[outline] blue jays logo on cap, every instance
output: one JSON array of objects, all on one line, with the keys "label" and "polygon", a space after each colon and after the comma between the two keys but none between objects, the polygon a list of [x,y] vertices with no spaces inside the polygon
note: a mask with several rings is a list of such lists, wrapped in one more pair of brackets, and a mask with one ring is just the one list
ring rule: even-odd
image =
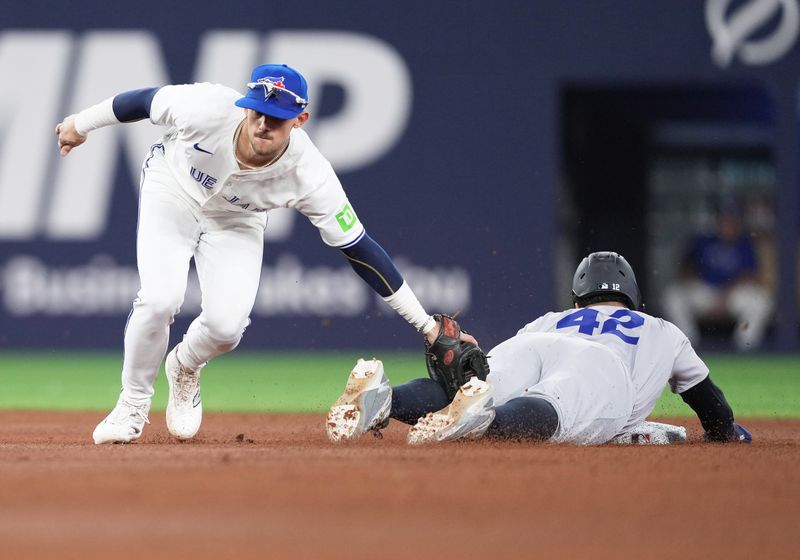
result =
[{"label": "blue jays logo on cap", "polygon": [[251,109],[255,111],[281,119],[290,119],[303,112],[308,104],[306,79],[298,72],[287,65],[262,65],[253,69],[246,96],[234,102],[237,106]]},{"label": "blue jays logo on cap", "polygon": [[278,77],[276,76],[266,76],[257,80],[257,83],[266,82],[271,83],[279,88],[285,88],[286,87],[284,83],[285,77],[283,76]]}]

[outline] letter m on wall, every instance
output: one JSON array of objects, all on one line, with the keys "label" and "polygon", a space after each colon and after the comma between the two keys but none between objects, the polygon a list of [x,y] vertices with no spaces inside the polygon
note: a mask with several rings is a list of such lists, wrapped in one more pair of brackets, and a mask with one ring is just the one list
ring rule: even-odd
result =
[{"label": "letter m on wall", "polygon": [[77,41],[72,33],[61,31],[48,32],[12,31],[0,33],[0,75],[5,77],[0,93],[0,188],[0,240],[27,240],[42,235],[56,239],[93,239],[102,234],[107,220],[120,143],[124,145],[126,158],[137,179],[144,147],[158,137],[158,131],[146,123],[93,131],[91,141],[62,160],[58,156],[54,127],[62,117],[124,90],[167,83],[167,75],[157,39],[148,32],[106,32],[86,33]]}]

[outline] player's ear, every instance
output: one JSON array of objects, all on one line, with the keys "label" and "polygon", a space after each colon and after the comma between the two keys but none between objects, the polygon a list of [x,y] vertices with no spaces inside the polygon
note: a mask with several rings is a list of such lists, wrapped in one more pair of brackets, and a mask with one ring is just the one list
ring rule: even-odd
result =
[{"label": "player's ear", "polygon": [[302,113],[301,113],[295,117],[295,122],[293,125],[294,128],[298,128],[302,126],[306,123],[310,116],[308,112],[304,112]]}]

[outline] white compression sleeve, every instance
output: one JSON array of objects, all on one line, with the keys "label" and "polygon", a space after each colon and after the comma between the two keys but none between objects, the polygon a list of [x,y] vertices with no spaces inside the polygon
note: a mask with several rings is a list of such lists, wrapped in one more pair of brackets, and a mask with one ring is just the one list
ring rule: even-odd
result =
[{"label": "white compression sleeve", "polygon": [[394,294],[383,298],[395,311],[409,322],[419,331],[426,334],[436,326],[435,320],[424,309],[411,289],[405,281],[402,285]]},{"label": "white compression sleeve", "polygon": [[75,118],[75,127],[77,132],[83,136],[96,129],[107,126],[120,123],[115,114],[113,108],[113,96],[103,101],[79,112]]}]

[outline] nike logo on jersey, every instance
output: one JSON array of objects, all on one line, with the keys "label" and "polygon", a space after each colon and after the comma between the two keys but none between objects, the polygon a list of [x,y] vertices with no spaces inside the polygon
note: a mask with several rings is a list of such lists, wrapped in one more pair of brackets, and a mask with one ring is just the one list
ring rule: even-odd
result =
[{"label": "nike logo on jersey", "polygon": [[213,153],[204,149],[199,146],[199,142],[193,145],[194,149],[201,152],[211,155],[213,155]]}]

